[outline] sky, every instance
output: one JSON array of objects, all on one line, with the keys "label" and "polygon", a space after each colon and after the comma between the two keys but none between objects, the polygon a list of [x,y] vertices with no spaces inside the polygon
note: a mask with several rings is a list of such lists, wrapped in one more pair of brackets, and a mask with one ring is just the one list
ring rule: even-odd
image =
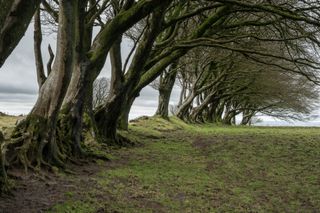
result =
[{"label": "sky", "polygon": [[[16,115],[24,114],[28,114],[32,108],[37,98],[38,87],[36,77],[36,71],[34,59],[33,44],[33,28],[31,24],[24,36],[18,45],[0,70],[0,112]],[[150,87],[148,86],[142,90],[139,97],[135,101],[131,110],[129,118],[132,119],[144,115],[152,116],[156,111],[158,100],[158,92]],[[274,125],[281,126],[285,125],[296,126],[320,126],[320,119],[306,122],[291,122],[291,123],[275,120],[269,117],[265,116],[261,117],[264,121],[259,125]],[[55,38],[53,34],[52,35],[46,34],[43,39],[42,50],[45,65],[48,60],[47,46],[50,43],[55,53]],[[99,77],[105,77],[110,78],[110,64],[108,59]],[[179,89],[177,88],[173,90],[170,102],[171,105],[175,105],[178,101],[179,97]],[[129,51],[128,45],[123,45],[123,51]]]},{"label": "sky", "polygon": [[[16,115],[29,113],[33,106],[37,98],[38,88],[36,76],[36,71],[34,59],[33,44],[33,28],[31,24],[24,36],[18,45],[0,70],[0,112]],[[157,105],[157,100],[158,92],[150,87],[148,85],[141,93],[140,97],[138,97],[133,106],[130,115],[130,119],[132,119],[144,115],[152,115],[155,113]],[[44,35],[42,46],[43,60],[45,64],[48,60],[47,46],[50,43],[55,53],[55,35]],[[110,78],[110,64],[108,59],[99,77],[105,77]],[[179,93],[176,89],[172,95],[172,99],[170,104],[174,104],[178,101]],[[124,45],[124,51],[128,51],[128,46]]]}]

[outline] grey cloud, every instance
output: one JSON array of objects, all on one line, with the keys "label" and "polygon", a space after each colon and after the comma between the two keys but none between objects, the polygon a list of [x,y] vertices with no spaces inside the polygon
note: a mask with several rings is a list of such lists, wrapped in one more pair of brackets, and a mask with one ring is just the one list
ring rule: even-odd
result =
[{"label": "grey cloud", "polygon": [[35,94],[24,94],[18,93],[12,94],[4,93],[0,93],[0,102],[19,102],[30,103],[34,103],[36,101],[37,95]]},{"label": "grey cloud", "polygon": [[6,95],[13,94],[21,94],[36,95],[38,93],[36,89],[34,88],[29,88],[21,86],[20,87],[16,85],[0,85],[0,94],[8,94]]}]

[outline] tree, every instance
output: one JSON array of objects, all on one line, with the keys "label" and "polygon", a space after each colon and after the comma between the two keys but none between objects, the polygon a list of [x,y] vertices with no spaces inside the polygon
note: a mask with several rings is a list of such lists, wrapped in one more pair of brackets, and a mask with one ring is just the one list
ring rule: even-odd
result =
[{"label": "tree", "polygon": [[103,78],[99,78],[94,81],[93,88],[93,109],[95,109],[99,107],[99,106],[104,104],[105,101],[109,91],[110,85],[110,83],[108,79],[104,77]]},{"label": "tree", "polygon": [[[142,88],[146,86],[160,75],[170,63],[179,58],[195,47],[200,46],[214,47],[217,49],[223,49],[241,53],[248,58],[260,60],[260,63],[265,63],[270,64],[273,59],[282,59],[279,61],[290,61],[296,64],[296,69],[287,69],[287,67],[281,67],[284,71],[297,72],[313,81],[317,81],[318,77],[313,74],[319,69],[317,58],[310,51],[318,52],[319,43],[317,30],[320,26],[316,20],[318,16],[316,10],[318,3],[314,2],[311,3],[294,1],[285,3],[281,2],[239,1],[213,1],[209,11],[204,10],[203,16],[194,15],[184,23],[182,18],[179,26],[184,26],[185,32],[183,38],[175,35],[163,43],[171,45],[164,46],[153,59],[151,55],[145,64],[143,74],[140,78],[140,81],[130,93],[127,103],[122,105],[126,107],[121,114],[121,123],[125,123],[122,120],[129,111],[128,105],[130,105],[139,94]],[[274,43],[280,48],[286,50],[287,55],[278,55],[276,51],[271,52],[267,52],[257,45],[252,48],[251,41],[259,41],[266,44]],[[188,24],[182,25],[187,22],[197,22],[188,28]],[[310,69],[299,69],[306,64]],[[194,26],[199,26],[199,28],[193,31]],[[199,22],[204,23],[201,28]],[[279,64],[272,64],[275,66],[282,66]],[[220,15],[217,11],[223,11]],[[303,44],[297,46],[296,43]],[[295,52],[299,54],[291,54]]]},{"label": "tree", "polygon": [[150,52],[153,44],[159,32],[159,25],[161,26],[165,9],[169,5],[167,1],[150,16],[149,24],[144,33],[130,65],[126,73],[123,72],[121,62],[121,54],[118,42],[111,52],[112,71],[113,75],[110,92],[105,105],[96,110],[95,115],[100,136],[109,143],[122,143],[117,136],[116,131],[118,121],[122,108],[128,107],[128,105],[122,105],[127,101],[128,92],[132,90],[134,85],[139,80],[139,74],[143,67],[143,63]]},{"label": "tree", "polygon": [[10,1],[2,0],[0,2],[0,6],[2,9],[0,13],[0,68],[4,64],[7,58],[11,53],[17,45],[24,34],[31,20],[33,15],[39,6],[41,0],[27,0],[29,1],[21,0],[14,0]]},{"label": "tree", "polygon": [[[3,9],[0,13],[0,69],[6,60],[12,52],[17,45],[27,29],[28,26],[34,13],[40,4],[40,0],[34,0],[26,1],[20,0],[10,1],[0,0],[0,7]],[[0,193],[7,190],[7,177],[4,165],[5,159],[5,148],[2,144],[5,141],[1,132],[0,137],[0,145],[1,145],[0,152]]]},{"label": "tree", "polygon": [[[116,95],[112,95],[114,98],[96,112],[96,117],[98,120],[98,128],[102,137],[106,138],[110,141],[117,141],[116,134],[116,128],[118,123],[123,124],[122,128],[126,129],[128,125],[128,115],[132,104],[134,100],[139,94],[141,90],[155,79],[173,62],[188,52],[188,48],[186,48],[177,50],[173,49],[166,50],[167,45],[170,46],[173,39],[180,28],[180,21],[217,7],[219,5],[195,5],[187,10],[181,9],[188,4],[179,1],[177,2],[173,2],[174,7],[167,7],[168,11],[164,7],[162,11],[157,11],[160,17],[163,16],[161,24],[159,22],[160,18],[151,19],[150,23],[135,51],[135,54],[128,70],[124,76],[124,84],[120,91],[119,89]],[[220,15],[221,17],[226,10],[225,6],[214,11],[212,16],[208,17],[205,22],[193,31],[193,34],[189,35],[189,39],[197,38],[205,33],[207,28],[215,23]],[[122,107],[119,112],[119,106]],[[164,14],[159,14],[161,12]]]},{"label": "tree", "polygon": [[10,165],[14,163],[24,165],[26,169],[51,164],[62,166],[65,156],[61,149],[62,144],[59,144],[56,140],[56,123],[60,108],[70,80],[75,48],[74,44],[75,36],[74,17],[79,6],[79,1],[72,1],[60,0],[59,23],[56,56],[51,73],[46,80],[40,90],[38,99],[30,114],[17,126],[12,135],[12,141],[6,144],[7,153],[6,158]]},{"label": "tree", "polygon": [[[81,124],[85,105],[92,93],[92,85],[94,80],[100,72],[105,62],[108,52],[117,40],[120,39],[121,35],[136,23],[145,17],[163,4],[166,4],[166,1],[151,1],[143,0],[138,2],[130,1],[125,4],[121,5],[120,10],[116,15],[105,23],[101,24],[101,30],[95,38],[91,46],[87,43],[83,46],[89,49],[83,49],[83,56],[79,63],[81,68],[74,72],[71,82],[62,107],[61,116],[64,119],[60,121],[63,127],[62,129],[69,134],[60,134],[65,137],[60,140],[66,141],[66,140],[79,145],[81,141],[79,134],[82,129],[81,125],[73,125],[76,124]],[[97,135],[100,141],[106,141],[105,137],[102,136],[101,132],[108,133],[114,133],[108,128],[117,128],[110,125],[105,125],[106,120],[102,120],[99,116],[95,116],[96,120],[96,123],[104,126],[103,131],[99,131]],[[114,116],[116,114],[111,112],[110,117]],[[112,85],[110,90],[112,92]]]},{"label": "tree", "polygon": [[[39,13],[36,14],[35,46],[40,93],[37,102],[32,111],[25,121],[18,125],[13,134],[11,143],[5,143],[10,157],[7,162],[22,163],[26,168],[51,164],[63,166],[66,159],[86,155],[82,149],[82,138],[83,114],[88,113],[93,125],[97,124],[97,139],[108,144],[121,144],[122,140],[117,135],[117,127],[127,128],[129,112],[132,104],[142,89],[156,79],[184,56],[199,47],[205,47],[211,50],[209,64],[200,61],[188,65],[180,75],[185,77],[183,93],[187,97],[179,107],[182,116],[196,122],[212,119],[224,120],[228,123],[232,123],[236,114],[242,113],[246,110],[253,108],[260,111],[268,103],[277,99],[265,96],[264,102],[254,103],[261,94],[248,97],[248,93],[253,93],[258,71],[255,67],[262,66],[269,70],[277,69],[283,72],[299,74],[312,81],[318,82],[316,71],[320,69],[318,59],[315,54],[319,48],[319,19],[317,10],[319,3],[294,0],[289,2],[232,0],[199,1],[119,0],[98,0],[72,1],[60,0],[58,5],[53,6],[48,1],[42,1],[42,6],[58,25],[58,38],[56,56],[50,75],[45,76],[39,47],[41,43],[39,23]],[[93,83],[99,74],[110,52],[112,71],[110,91],[104,103],[95,109],[93,117],[92,109]],[[125,36],[131,36],[134,40],[134,45],[126,61],[122,61],[121,43]],[[167,109],[168,95],[164,95],[163,110]],[[221,61],[228,56],[237,56],[235,61],[229,60]],[[277,105],[279,109],[289,108],[283,105]],[[99,30],[94,36],[94,27]],[[130,32],[133,28],[137,29],[134,33]],[[216,54],[221,58],[213,58]],[[255,74],[247,74],[253,70]]]},{"label": "tree", "polygon": [[[116,38],[138,21],[147,15],[162,2],[156,1],[140,1],[136,3],[133,1],[127,1],[120,13],[109,22],[102,26],[100,31],[91,46],[92,29],[95,21],[106,8],[102,6],[97,13],[90,14],[93,10],[95,13],[99,6],[92,1],[71,1],[59,0],[59,15],[58,19],[59,25],[55,60],[51,72],[41,86],[38,99],[33,109],[26,119],[17,126],[12,135],[11,142],[5,143],[6,159],[11,167],[15,164],[21,164],[27,168],[55,165],[60,167],[64,167],[64,161],[73,156],[78,156],[83,154],[80,142],[81,142],[82,120],[83,110],[88,99],[92,97],[92,83],[100,71],[103,65],[108,52]],[[88,21],[88,25],[84,25],[85,21]],[[109,1],[104,1],[106,5]]]},{"label": "tree", "polygon": [[177,69],[177,64],[173,63],[168,70],[163,72],[160,77],[160,80],[158,88],[159,94],[158,103],[158,107],[155,115],[161,116],[162,118],[167,119],[169,118],[169,103],[172,90],[176,79]]},{"label": "tree", "polygon": [[[271,64],[264,64],[262,65],[255,60],[248,60],[239,53],[234,53],[223,56],[223,51],[218,54],[214,49],[215,56],[212,60],[215,65],[212,69],[206,70],[200,66],[201,74],[205,76],[201,81],[196,72],[189,68],[189,72],[183,71],[184,76],[181,80],[183,85],[192,84],[185,90],[190,90],[189,95],[182,98],[182,102],[177,115],[182,119],[193,122],[222,122],[228,125],[234,124],[236,115],[243,113],[242,125],[250,123],[253,116],[258,113],[285,119],[301,119],[313,111],[315,107],[314,103],[318,96],[318,88],[304,76],[296,72],[285,72],[281,69]],[[196,65],[199,57],[190,57],[190,53],[187,62]],[[293,62],[290,63],[282,61],[282,67],[287,67],[291,69],[295,66]],[[224,77],[216,82],[216,78],[223,73]],[[211,77],[203,73],[216,73]],[[204,61],[211,61],[202,57]],[[273,63],[279,62],[273,59]],[[205,53],[205,48],[201,50]],[[229,69],[224,71],[224,67]],[[194,75],[196,77],[189,77]]]}]

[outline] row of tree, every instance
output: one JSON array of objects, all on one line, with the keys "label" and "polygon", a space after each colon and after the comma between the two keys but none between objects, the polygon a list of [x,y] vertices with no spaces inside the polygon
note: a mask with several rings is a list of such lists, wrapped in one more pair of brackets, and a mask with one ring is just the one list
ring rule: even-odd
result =
[{"label": "row of tree", "polygon": [[[253,118],[257,115],[267,115],[282,119],[304,119],[316,109],[319,95],[318,87],[312,82],[299,73],[284,71],[278,67],[265,63],[261,64],[247,58],[242,54],[216,49],[196,48],[180,59],[178,63],[172,64],[167,71],[163,72],[158,80],[152,83],[152,87],[159,90],[159,95],[158,108],[156,114],[168,120],[169,112],[168,112],[170,96],[176,80],[178,85],[181,89],[179,103],[172,109],[172,113],[178,116],[179,118],[188,122],[210,122],[227,124],[228,125],[235,124],[236,116],[241,115],[242,120],[239,124],[246,125],[251,124]],[[289,63],[285,66],[291,66],[294,64]]]},{"label": "row of tree", "polygon": [[[178,118],[193,121],[220,121],[232,123],[236,114],[243,113],[246,118],[242,123],[248,123],[253,115],[258,112],[271,113],[277,112],[280,116],[293,112],[308,112],[310,108],[310,101],[316,97],[316,91],[310,82],[318,83],[317,71],[320,67],[318,58],[320,17],[318,12],[320,5],[319,1],[289,0],[274,1],[266,0],[198,0],[137,0],[33,0],[0,1],[2,10],[0,17],[1,28],[0,35],[0,61],[2,65],[23,36],[34,13],[35,41],[35,55],[39,88],[39,95],[36,103],[29,115],[15,129],[10,139],[1,144],[1,164],[9,166],[23,165],[26,169],[52,165],[63,167],[68,159],[85,155],[82,146],[83,119],[85,115],[98,142],[110,144],[121,144],[122,138],[117,136],[117,128],[127,129],[129,110],[141,90],[160,76],[160,101],[158,113],[168,113],[168,97],[177,75],[182,85],[182,96],[177,111]],[[110,87],[106,100],[93,110],[92,102],[93,84],[105,64],[108,54],[112,65]],[[41,50],[42,30],[42,23],[51,24],[49,28],[55,29],[57,34],[56,50],[54,55],[50,47],[50,60],[45,71]],[[121,47],[129,38],[133,46],[129,54],[125,54]],[[2,189],[6,184],[6,173],[3,165],[0,174],[0,183]]]}]

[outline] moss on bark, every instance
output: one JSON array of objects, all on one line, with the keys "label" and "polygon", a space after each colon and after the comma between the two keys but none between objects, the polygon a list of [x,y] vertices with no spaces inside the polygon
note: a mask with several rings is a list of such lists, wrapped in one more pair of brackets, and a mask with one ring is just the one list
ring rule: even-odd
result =
[{"label": "moss on bark", "polygon": [[4,192],[8,191],[7,174],[6,175],[5,165],[3,149],[4,137],[3,133],[0,130],[0,194]]},{"label": "moss on bark", "polygon": [[61,148],[62,148],[64,153],[68,153],[69,156],[73,156],[78,157],[82,156],[84,154],[82,148],[81,149],[82,131],[82,116],[72,111],[67,108],[65,108],[60,112],[57,124],[57,141],[59,141],[59,143],[63,144]]},{"label": "moss on bark", "polygon": [[51,167],[53,165],[60,167],[64,166],[64,161],[66,157],[61,151],[61,144],[57,144],[55,136],[55,125],[51,124],[48,119],[38,116],[31,114],[17,126],[11,136],[11,140],[4,144],[6,150],[5,155],[6,160],[10,166],[18,166],[22,165],[27,172],[28,169],[39,170],[43,166]]}]

